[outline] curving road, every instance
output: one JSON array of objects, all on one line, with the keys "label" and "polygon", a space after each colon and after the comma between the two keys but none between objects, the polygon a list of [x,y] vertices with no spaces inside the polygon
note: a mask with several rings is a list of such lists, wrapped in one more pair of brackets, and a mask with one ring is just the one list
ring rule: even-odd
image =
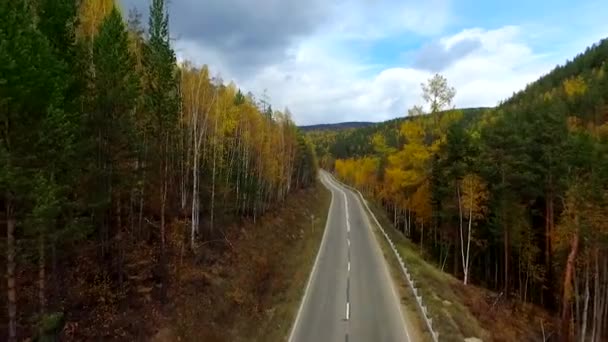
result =
[{"label": "curving road", "polygon": [[387,265],[370,225],[370,221],[358,197],[351,191],[337,183],[326,172],[321,171],[320,177],[322,182],[333,194],[323,239],[289,338],[289,342],[321,342],[342,341],[351,342],[410,341],[398,298],[389,273]]}]

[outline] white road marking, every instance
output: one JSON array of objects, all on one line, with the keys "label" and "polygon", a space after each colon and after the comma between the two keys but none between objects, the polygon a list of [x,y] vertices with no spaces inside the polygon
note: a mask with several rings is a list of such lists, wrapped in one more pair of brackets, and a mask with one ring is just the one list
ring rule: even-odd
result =
[{"label": "white road marking", "polygon": [[[321,243],[316,256],[314,264],[308,279],[304,294],[297,313],[296,318],[292,327],[288,341],[291,342],[293,341],[295,332],[299,324],[301,318],[301,314],[305,303],[308,297],[309,292],[313,278],[316,273],[319,262],[321,252],[324,248],[327,239],[326,238],[327,232],[329,229],[329,224],[331,220],[333,212],[334,200],[334,194],[331,190],[332,195],[327,219],[326,224]],[[331,183],[327,178],[327,175],[324,178],[326,182]]]},{"label": "white road marking", "polygon": [[[377,219],[367,204],[368,203],[362,203],[361,199],[357,195],[357,203],[361,211],[366,214],[363,216],[365,217],[367,226],[373,237],[376,242],[375,247],[376,252],[382,255],[383,264],[386,278],[392,290],[393,295],[395,298],[397,303],[400,303],[398,299],[399,297],[396,290],[395,285],[390,275],[390,271],[387,264],[386,260],[382,254],[380,247],[380,242],[373,233],[373,229],[370,220],[370,213],[376,224],[381,227]],[[408,331],[407,326],[401,305],[399,304],[397,306],[401,315],[402,323],[407,339],[407,341],[412,341]],[[332,175],[327,175],[328,179],[331,180],[332,185],[336,186],[345,196],[345,192],[342,188],[343,184],[339,181],[337,181]],[[349,303],[347,303],[347,317],[349,317]],[[367,209],[367,211],[363,209],[364,205]],[[347,229],[349,228],[347,221]],[[338,184],[337,186],[334,184]],[[347,215],[348,217],[348,210]]]},{"label": "white road marking", "polygon": [[346,193],[341,189],[338,186],[338,188],[342,193],[344,197],[345,205],[346,218],[347,232],[350,232],[349,212],[348,209],[348,202]]},{"label": "white road marking", "polygon": [[347,239],[348,246],[350,247],[350,239]]},{"label": "white road marking", "polygon": [[346,320],[349,320],[350,316],[350,306],[348,301],[346,304]]},{"label": "white road marking", "polygon": [[349,260],[347,268],[348,272],[350,272],[351,266],[350,262]]}]

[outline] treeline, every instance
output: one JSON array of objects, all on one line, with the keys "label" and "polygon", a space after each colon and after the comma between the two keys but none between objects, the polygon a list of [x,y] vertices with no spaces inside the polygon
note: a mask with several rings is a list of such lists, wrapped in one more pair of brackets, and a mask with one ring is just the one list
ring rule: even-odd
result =
[{"label": "treeline", "polygon": [[[337,129],[330,130],[320,129],[314,129],[306,132],[315,143],[316,152],[320,159],[319,163],[323,168],[330,169],[334,167],[335,159],[344,159],[362,157],[374,154],[375,150],[373,142],[369,137],[376,135],[381,135],[387,145],[396,148],[404,145],[404,137],[400,133],[400,128],[406,120],[410,120],[421,114],[416,111],[420,108],[416,108],[411,114],[405,117],[397,118],[376,124],[367,125],[359,128]],[[477,117],[487,108],[468,108],[464,109],[460,109],[465,120],[477,120]]]},{"label": "treeline", "polygon": [[[431,111],[428,115],[416,116],[404,122],[396,133],[403,143],[379,132],[367,138],[375,151],[362,157],[335,160],[335,171],[339,177],[365,191],[383,204],[398,227],[443,269],[462,279],[498,291],[505,297],[514,296],[522,300],[542,305],[560,317],[559,340],[604,341],[608,336],[608,172],[608,40],[603,40],[565,65],[561,66],[498,106],[471,118],[456,110],[449,110],[454,91],[443,77],[437,75],[422,87]],[[335,141],[336,146],[350,143]]]},{"label": "treeline", "polygon": [[[140,14],[132,13],[126,22],[114,0],[79,1],[73,0],[0,0],[0,202],[3,208],[0,219],[7,238],[1,242],[6,254],[7,340],[48,333],[61,328],[64,321],[74,322],[96,314],[114,314],[122,301],[157,288],[157,298],[164,303],[172,276],[178,273],[186,249],[196,252],[199,242],[225,236],[222,224],[239,217],[256,217],[284,200],[290,191],[313,184],[316,177],[316,160],[311,143],[297,130],[287,110],[281,113],[243,93],[232,84],[226,85],[217,77],[211,77],[207,68],[177,62],[172,46],[165,0],[151,0],[147,31],[142,27]],[[143,280],[142,270],[153,263],[155,286],[136,288],[134,284]],[[93,253],[93,266],[82,261]]]}]

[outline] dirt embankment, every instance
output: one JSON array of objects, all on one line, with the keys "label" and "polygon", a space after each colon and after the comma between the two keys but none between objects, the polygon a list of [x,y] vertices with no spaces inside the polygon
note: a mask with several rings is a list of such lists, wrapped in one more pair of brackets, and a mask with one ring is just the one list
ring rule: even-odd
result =
[{"label": "dirt embankment", "polygon": [[156,340],[170,340],[178,338],[183,341],[283,341],[289,332],[304,290],[306,282],[320,243],[332,194],[319,184],[314,188],[300,191],[292,195],[281,208],[267,214],[255,222],[247,222],[231,229],[226,237],[231,242],[223,249],[207,249],[200,263],[192,263],[183,269],[171,317],[160,332]]}]

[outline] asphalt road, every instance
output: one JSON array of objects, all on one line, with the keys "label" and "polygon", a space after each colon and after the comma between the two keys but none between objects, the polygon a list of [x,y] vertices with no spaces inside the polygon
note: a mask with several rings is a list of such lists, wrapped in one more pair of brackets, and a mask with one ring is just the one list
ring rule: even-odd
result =
[{"label": "asphalt road", "polygon": [[321,178],[323,183],[332,193],[332,200],[325,230],[320,248],[289,338],[290,342],[321,342],[342,341],[351,342],[410,341],[398,298],[390,276],[386,262],[374,235],[370,221],[358,197],[351,191],[335,182],[328,174],[322,171]]}]

